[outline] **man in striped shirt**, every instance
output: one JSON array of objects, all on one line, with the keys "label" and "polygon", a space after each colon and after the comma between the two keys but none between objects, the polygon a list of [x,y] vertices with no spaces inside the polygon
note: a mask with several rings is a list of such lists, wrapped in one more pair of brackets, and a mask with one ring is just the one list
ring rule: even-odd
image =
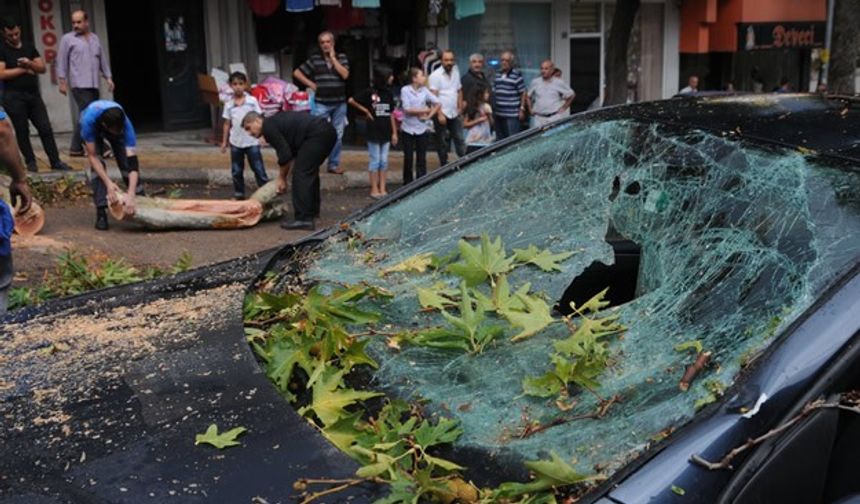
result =
[{"label": "man in striped shirt", "polygon": [[318,37],[320,53],[312,55],[298,68],[293,73],[293,77],[315,93],[313,115],[327,118],[335,129],[337,133],[337,140],[328,157],[328,172],[342,174],[343,170],[339,167],[342,144],[342,138],[346,122],[347,111],[346,96],[346,82],[349,76],[349,64],[346,54],[335,52],[335,37],[331,31],[323,31]]},{"label": "man in striped shirt", "polygon": [[525,119],[525,94],[526,89],[522,75],[513,65],[514,61],[513,52],[506,51],[501,54],[501,71],[495,76],[494,87],[495,108],[494,106],[496,134],[498,140],[521,132],[521,121]]}]

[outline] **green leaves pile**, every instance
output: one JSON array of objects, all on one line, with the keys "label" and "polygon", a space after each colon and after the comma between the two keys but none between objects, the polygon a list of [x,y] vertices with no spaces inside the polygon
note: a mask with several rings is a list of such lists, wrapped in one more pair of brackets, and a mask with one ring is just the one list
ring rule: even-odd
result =
[{"label": "green leaves pile", "polygon": [[[558,263],[572,256],[573,252],[554,254],[531,245],[526,249],[514,249],[512,255],[507,255],[500,237],[492,241],[485,233],[476,246],[463,239],[458,244],[458,255],[442,259],[425,254],[420,254],[382,271],[423,272],[429,267],[438,273],[450,275],[445,281],[440,281],[427,288],[417,288],[418,300],[423,309],[440,311],[448,325],[430,328],[402,335],[401,339],[413,344],[431,347],[460,350],[471,353],[480,353],[492,342],[506,333],[507,326],[519,329],[510,339],[516,341],[529,338],[558,320],[552,317],[550,305],[539,295],[530,293],[531,286],[528,282],[512,292],[508,282],[508,274],[519,266],[533,265],[545,271],[562,270]],[[451,275],[460,281],[457,288],[449,287]]]},{"label": "green leaves pile", "polygon": [[[278,389],[330,442],[363,465],[356,473],[357,482],[368,480],[389,485],[390,493],[380,504],[438,502],[532,504],[556,502],[554,490],[591,479],[579,474],[553,452],[551,460],[526,463],[535,478],[527,483],[505,483],[494,489],[479,489],[461,477],[464,468],[440,455],[439,449],[456,441],[462,432],[454,419],[425,417],[421,406],[400,401],[379,399],[382,393],[350,388],[351,375],[357,368],[374,369],[379,366],[365,351],[372,338],[384,333],[378,329],[382,316],[379,310],[391,295],[382,289],[368,285],[343,285],[320,284],[303,291],[298,289],[278,295],[258,291],[245,298],[246,336],[264,365],[267,374]],[[559,264],[573,253],[554,253],[531,246],[508,255],[499,237],[492,241],[484,234],[477,246],[461,239],[456,253],[444,258],[422,253],[380,271],[380,276],[416,274],[446,275],[431,286],[416,288],[421,309],[439,312],[446,324],[412,332],[394,333],[393,341],[478,354],[507,332],[513,341],[529,338],[553,323],[573,324],[571,319],[553,317],[547,301],[531,291],[530,283],[512,288],[507,275],[517,267],[536,267],[548,272],[561,269]],[[568,339],[556,342],[555,369],[529,386],[543,396],[563,393],[569,383],[595,384],[606,363],[607,349],[599,339],[621,329],[613,317],[597,317],[605,292],[579,309],[579,328]],[[217,430],[206,433],[207,438],[219,442]],[[306,502],[331,491],[306,496]],[[306,490],[308,479],[296,488]]]},{"label": "green leaves pile", "polygon": [[604,289],[579,308],[571,303],[572,312],[579,318],[566,317],[566,321],[572,331],[569,337],[554,343],[555,352],[550,357],[551,369],[541,376],[535,377],[527,377],[523,382],[523,390],[525,394],[540,397],[549,397],[558,396],[560,400],[569,396],[568,386],[574,384],[587,389],[594,390],[600,386],[597,379],[605,370],[608,365],[610,355],[604,339],[608,336],[620,333],[626,329],[617,320],[618,314],[603,315],[599,312],[609,304],[604,299],[608,289]]}]

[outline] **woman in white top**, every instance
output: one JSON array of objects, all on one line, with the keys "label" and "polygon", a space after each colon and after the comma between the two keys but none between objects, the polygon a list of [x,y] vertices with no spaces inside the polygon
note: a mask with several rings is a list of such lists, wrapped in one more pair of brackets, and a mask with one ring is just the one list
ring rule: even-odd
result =
[{"label": "woman in white top", "polygon": [[403,176],[403,185],[413,182],[413,151],[416,158],[416,179],[426,175],[426,155],[429,139],[428,132],[431,118],[436,115],[440,107],[440,103],[437,97],[431,93],[425,85],[426,79],[424,72],[418,68],[411,68],[409,72],[410,84],[405,86],[401,90],[401,106],[404,113],[401,129],[402,133],[401,137],[404,153]]}]

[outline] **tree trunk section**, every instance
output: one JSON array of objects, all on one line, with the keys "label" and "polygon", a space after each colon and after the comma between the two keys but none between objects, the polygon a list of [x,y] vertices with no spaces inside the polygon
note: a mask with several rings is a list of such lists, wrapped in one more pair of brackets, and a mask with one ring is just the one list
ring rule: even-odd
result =
[{"label": "tree trunk section", "polygon": [[829,92],[839,94],[855,94],[855,69],[860,58],[860,0],[836,0],[834,18],[828,85]]},{"label": "tree trunk section", "polygon": [[633,24],[640,5],[640,0],[619,0],[616,4],[609,35],[606,60],[606,79],[607,87],[604,105],[624,104],[627,100],[627,78],[628,70],[627,63],[628,45]]}]

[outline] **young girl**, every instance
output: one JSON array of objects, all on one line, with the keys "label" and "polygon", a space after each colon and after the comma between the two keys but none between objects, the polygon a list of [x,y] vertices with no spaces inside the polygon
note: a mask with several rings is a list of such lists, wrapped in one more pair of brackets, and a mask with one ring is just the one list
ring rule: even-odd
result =
[{"label": "young girl", "polygon": [[401,127],[404,153],[403,176],[403,185],[413,182],[413,151],[416,157],[416,179],[426,175],[426,153],[428,145],[428,139],[429,119],[437,113],[440,107],[440,103],[437,97],[431,93],[425,85],[426,79],[424,72],[418,68],[411,68],[409,72],[410,83],[401,89],[401,105],[404,115]]},{"label": "young girl", "polygon": [[369,157],[370,198],[378,199],[386,195],[386,173],[388,161],[389,148],[391,144],[396,145],[398,141],[397,128],[393,114],[394,108],[394,97],[389,87],[390,83],[393,79],[393,74],[377,72],[374,76],[372,86],[348,100],[349,105],[357,109],[368,121],[367,142]]},{"label": "young girl", "polygon": [[224,121],[221,151],[226,152],[229,137],[231,157],[231,165],[234,190],[234,199],[239,200],[245,199],[244,169],[244,158],[247,156],[251,169],[254,174],[258,188],[269,182],[265,169],[259,141],[247,133],[242,126],[242,121],[245,115],[249,112],[261,113],[261,108],[257,100],[247,92],[248,83],[245,75],[240,72],[235,72],[230,75],[229,82],[234,94],[224,105],[223,117]]},{"label": "young girl", "polygon": [[490,97],[490,88],[483,84],[475,86],[472,90],[471,96],[467,97],[466,107],[464,113],[464,120],[463,125],[466,129],[466,135],[467,153],[472,152],[492,143],[494,140],[494,136],[492,132],[493,120],[492,109],[488,102]]}]

